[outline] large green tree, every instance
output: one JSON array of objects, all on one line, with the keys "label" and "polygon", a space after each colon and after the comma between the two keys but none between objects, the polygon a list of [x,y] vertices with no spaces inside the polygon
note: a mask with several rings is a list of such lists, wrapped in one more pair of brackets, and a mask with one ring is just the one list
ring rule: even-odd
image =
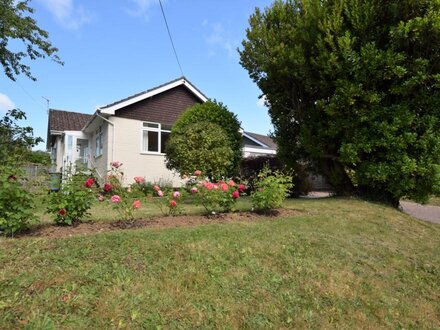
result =
[{"label": "large green tree", "polygon": [[48,32],[40,28],[35,20],[30,15],[34,13],[34,9],[28,6],[29,0],[0,0],[0,62],[2,65],[5,73],[8,78],[15,81],[17,75],[22,74],[35,81],[35,77],[31,73],[30,67],[26,63],[26,59],[34,60],[38,58],[43,58],[48,57],[58,63],[62,64],[59,58],[56,54],[58,49],[52,46],[48,38]]},{"label": "large green tree", "polygon": [[337,192],[355,194],[379,199],[396,205],[402,196],[422,201],[439,188],[440,176],[440,0],[291,0],[276,1],[262,12],[258,7],[249,20],[250,25],[240,53],[241,63],[266,96],[281,157],[289,163],[302,158],[314,164],[327,176]]},{"label": "large green tree", "polygon": [[[193,146],[201,151],[206,150],[206,148],[203,144],[202,138],[207,138],[216,133],[223,138],[215,140],[215,145],[219,146],[217,142],[233,151],[224,162],[221,173],[213,173],[216,177],[220,174],[224,176],[232,176],[238,173],[242,154],[241,144],[242,140],[242,136],[240,132],[240,123],[234,113],[230,112],[226,106],[220,102],[209,100],[202,104],[197,104],[183,112],[174,125],[171,134],[171,138],[181,136],[183,144],[185,141],[185,136],[192,136],[195,140],[200,135],[200,141]],[[185,171],[182,173],[183,167],[179,168],[180,161],[176,162],[177,158],[175,157],[177,149],[173,149],[169,148],[166,155],[168,168],[177,170],[183,174],[189,174],[184,172],[191,169],[185,165]],[[195,158],[184,161],[187,162],[193,162],[193,167],[192,171],[199,169]],[[193,126],[196,122],[202,125],[197,130],[198,134],[192,134]],[[205,123],[216,124],[219,129],[214,129]],[[211,133],[201,135],[203,130],[212,131]],[[209,153],[205,153],[205,157],[211,157]],[[209,163],[208,159],[205,163]]]}]

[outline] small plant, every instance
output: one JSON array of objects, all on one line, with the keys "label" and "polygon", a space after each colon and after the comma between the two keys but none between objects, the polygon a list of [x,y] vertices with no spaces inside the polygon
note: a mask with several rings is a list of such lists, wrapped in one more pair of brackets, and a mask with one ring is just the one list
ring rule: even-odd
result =
[{"label": "small plant", "polygon": [[246,186],[242,184],[238,184],[231,179],[222,181],[214,182],[207,180],[201,180],[201,171],[194,171],[194,176],[188,179],[192,186],[189,189],[191,193],[195,196],[196,202],[204,207],[208,214],[213,214],[220,212],[230,212],[234,207],[237,200],[244,191]]},{"label": "small plant", "polygon": [[54,221],[59,225],[74,225],[79,223],[85,216],[89,215],[89,210],[94,202],[94,193],[92,187],[95,186],[95,181],[92,177],[88,177],[81,173],[73,174],[70,170],[59,191],[50,194],[46,201],[48,205],[47,206],[46,213],[52,214],[54,217]]},{"label": "small plant", "polygon": [[141,207],[141,201],[138,199],[134,199],[133,196],[139,194],[138,186],[145,182],[144,177],[135,177],[134,179],[135,183],[128,188],[123,187],[122,183],[124,178],[124,175],[121,168],[123,164],[120,162],[116,161],[110,163],[111,167],[110,173],[107,178],[107,182],[104,184],[103,191],[98,197],[99,202],[105,202],[105,195],[110,196],[109,201],[113,204],[113,208],[119,213],[122,219],[131,223],[134,221],[134,212]]},{"label": "small plant", "polygon": [[21,181],[18,173],[14,174],[13,168],[2,167],[0,174],[0,232],[1,232],[7,235],[12,235],[17,232],[27,229],[30,223],[37,222],[37,218],[33,214],[33,210],[34,204],[32,195],[27,192]]},{"label": "small plant", "polygon": [[267,167],[263,167],[254,183],[256,189],[251,194],[251,196],[253,207],[256,211],[266,211],[281,207],[284,200],[289,194],[289,189],[293,186],[291,182],[292,180],[290,176],[286,175],[279,171],[272,171]]},{"label": "small plant", "polygon": [[154,185],[153,188],[155,192],[153,199],[153,201],[158,208],[160,209],[161,213],[165,216],[174,216],[183,213],[183,208],[182,206],[185,195],[185,191],[176,190],[165,187],[166,188],[162,188],[158,185]]}]

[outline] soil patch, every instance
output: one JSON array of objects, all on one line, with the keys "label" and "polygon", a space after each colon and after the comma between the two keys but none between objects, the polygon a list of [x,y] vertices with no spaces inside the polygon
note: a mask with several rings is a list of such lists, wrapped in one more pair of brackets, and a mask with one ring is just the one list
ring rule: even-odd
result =
[{"label": "soil patch", "polygon": [[57,238],[90,235],[105,232],[130,229],[151,228],[168,228],[193,226],[218,223],[247,222],[258,221],[264,219],[274,219],[292,216],[297,216],[304,213],[300,211],[291,209],[280,209],[268,214],[259,214],[252,212],[241,212],[211,215],[207,216],[198,215],[192,216],[186,215],[178,216],[160,217],[148,219],[138,219],[133,222],[120,221],[110,222],[85,222],[72,227],[66,226],[58,226],[50,224],[44,224],[36,226],[29,231],[15,236],[15,238],[38,237]]}]

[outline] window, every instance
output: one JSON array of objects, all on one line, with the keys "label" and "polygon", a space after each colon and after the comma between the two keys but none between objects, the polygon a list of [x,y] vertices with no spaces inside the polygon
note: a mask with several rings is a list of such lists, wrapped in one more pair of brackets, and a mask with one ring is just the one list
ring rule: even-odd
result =
[{"label": "window", "polygon": [[95,149],[95,156],[97,157],[103,154],[103,144],[102,142],[103,138],[103,133],[102,126],[100,126],[96,132]]},{"label": "window", "polygon": [[165,146],[168,139],[170,135],[171,131],[170,132],[171,127],[169,126],[162,125],[158,123],[144,122],[142,130],[142,152],[153,153],[165,153]]}]

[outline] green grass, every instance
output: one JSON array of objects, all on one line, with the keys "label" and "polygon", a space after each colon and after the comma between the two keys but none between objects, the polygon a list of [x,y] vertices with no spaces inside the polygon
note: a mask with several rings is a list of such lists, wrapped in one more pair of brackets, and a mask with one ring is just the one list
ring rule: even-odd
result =
[{"label": "green grass", "polygon": [[0,328],[56,329],[167,328],[239,328],[256,329],[279,328],[440,328],[440,226],[419,221],[391,208],[362,201],[332,198],[319,200],[291,200],[285,206],[303,211],[302,216],[258,221],[210,225],[183,228],[132,230],[60,239],[29,238],[25,239],[0,239]]},{"label": "green grass", "polygon": [[440,206],[440,197],[434,197],[434,196],[430,198],[427,204],[436,206]]}]

